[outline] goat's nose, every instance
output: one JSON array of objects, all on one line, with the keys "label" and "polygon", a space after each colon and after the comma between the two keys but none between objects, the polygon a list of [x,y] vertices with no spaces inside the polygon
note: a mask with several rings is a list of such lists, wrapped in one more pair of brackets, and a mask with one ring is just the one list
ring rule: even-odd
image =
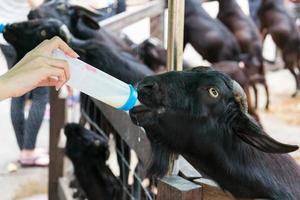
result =
[{"label": "goat's nose", "polygon": [[9,25],[6,26],[9,28],[14,29],[12,28],[17,28],[18,26],[18,24],[17,23],[13,23]]},{"label": "goat's nose", "polygon": [[141,92],[145,93],[149,93],[153,92],[158,91],[159,87],[159,86],[157,82],[152,81],[150,82],[144,82],[143,84],[143,82],[139,84],[137,89],[138,93],[142,93]]},{"label": "goat's nose", "polygon": [[11,23],[13,24],[7,24],[5,27],[5,31],[11,32],[15,30],[17,27],[18,29],[18,25],[15,23]]}]

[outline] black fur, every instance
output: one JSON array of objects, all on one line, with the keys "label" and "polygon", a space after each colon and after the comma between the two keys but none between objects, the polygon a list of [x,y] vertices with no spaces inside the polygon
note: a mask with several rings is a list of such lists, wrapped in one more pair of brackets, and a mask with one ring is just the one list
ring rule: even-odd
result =
[{"label": "black fur", "polygon": [[114,175],[109,168],[105,163],[108,157],[109,153],[108,147],[107,140],[99,135],[93,132],[88,130],[77,124],[68,124],[65,128],[65,134],[67,137],[66,154],[70,159],[73,163],[76,177],[80,185],[83,189],[86,195],[89,200],[117,200],[121,199],[122,188],[118,180]]},{"label": "black fur", "polygon": [[64,34],[60,32],[60,28],[63,24],[59,21],[54,19],[50,19],[48,20],[31,20],[33,21],[15,23],[7,25],[4,30],[3,35],[6,41],[12,45],[16,50],[17,56],[17,60],[22,59],[25,55],[39,44],[46,39],[50,39],[55,36],[59,36],[63,39],[67,39]]},{"label": "black fur", "polygon": [[[281,154],[296,150],[298,147],[280,143],[269,137],[259,125],[242,109],[240,102],[233,91],[233,81],[226,75],[207,67],[200,67],[192,70],[180,72],[171,72],[156,76],[147,77],[138,84],[139,101],[145,105],[132,109],[130,115],[134,123],[144,127],[154,149],[153,154],[152,169],[158,169],[154,174],[163,175],[167,170],[167,157],[175,153],[181,154],[187,158],[195,168],[212,178],[224,189],[230,191],[236,198],[267,198],[277,200],[288,199],[292,200],[300,199],[300,168],[288,154]],[[210,92],[211,88],[218,92],[218,96],[213,97]]]}]

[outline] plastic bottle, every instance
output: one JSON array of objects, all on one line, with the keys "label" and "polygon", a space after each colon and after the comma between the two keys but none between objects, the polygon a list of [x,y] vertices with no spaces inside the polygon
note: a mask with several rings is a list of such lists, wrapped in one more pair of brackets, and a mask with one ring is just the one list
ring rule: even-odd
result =
[{"label": "plastic bottle", "polygon": [[77,89],[82,92],[90,96],[107,104],[120,110],[127,111],[139,104],[137,97],[137,93],[133,86],[125,83],[115,78],[80,60],[75,58],[70,57],[60,50],[55,50],[52,54],[54,58],[66,60],[68,62],[70,70],[70,79],[66,84],[73,88]]}]

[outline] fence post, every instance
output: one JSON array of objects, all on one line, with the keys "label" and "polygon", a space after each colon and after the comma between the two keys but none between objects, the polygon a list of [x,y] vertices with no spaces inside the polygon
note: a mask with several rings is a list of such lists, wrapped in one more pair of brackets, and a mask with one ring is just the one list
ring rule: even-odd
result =
[{"label": "fence post", "polygon": [[[214,182],[212,180],[204,178],[198,178],[200,179],[195,179],[193,182],[202,186],[202,192],[203,200],[236,200],[230,193],[223,190]],[[242,199],[239,199],[239,200],[243,200]],[[243,199],[244,200],[246,200],[247,199]],[[248,200],[250,200],[249,198]]]},{"label": "fence post", "polygon": [[65,121],[66,112],[65,107],[65,99],[60,99],[58,96],[58,92],[53,88],[51,88],[50,91],[50,139],[49,150],[50,158],[48,188],[48,194],[49,200],[58,200],[58,183],[59,177],[62,177],[63,173],[63,161],[64,153],[63,149],[59,148],[58,147],[60,132],[64,125]]},{"label": "fence post", "polygon": [[183,46],[184,22],[184,13],[185,1],[183,0],[168,0],[168,39],[167,60],[167,66],[169,71],[177,70],[178,71],[182,70],[182,66]]},{"label": "fence post", "polygon": [[202,188],[201,186],[191,182],[178,176],[168,176],[163,178],[163,179],[158,181],[158,191],[157,200],[202,200]]},{"label": "fence post", "polygon": [[151,33],[150,32],[151,37],[155,37],[159,39],[163,42],[164,42],[164,12],[162,13],[161,14],[150,18],[150,31]]}]

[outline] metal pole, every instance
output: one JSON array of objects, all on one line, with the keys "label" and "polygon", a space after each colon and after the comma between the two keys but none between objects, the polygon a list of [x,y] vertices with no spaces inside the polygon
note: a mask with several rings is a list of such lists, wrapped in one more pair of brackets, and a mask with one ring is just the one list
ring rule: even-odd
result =
[{"label": "metal pole", "polygon": [[168,70],[171,71],[175,70],[179,71],[182,70],[183,45],[184,20],[184,12],[185,0],[168,0],[168,45],[167,58],[167,62]]}]

